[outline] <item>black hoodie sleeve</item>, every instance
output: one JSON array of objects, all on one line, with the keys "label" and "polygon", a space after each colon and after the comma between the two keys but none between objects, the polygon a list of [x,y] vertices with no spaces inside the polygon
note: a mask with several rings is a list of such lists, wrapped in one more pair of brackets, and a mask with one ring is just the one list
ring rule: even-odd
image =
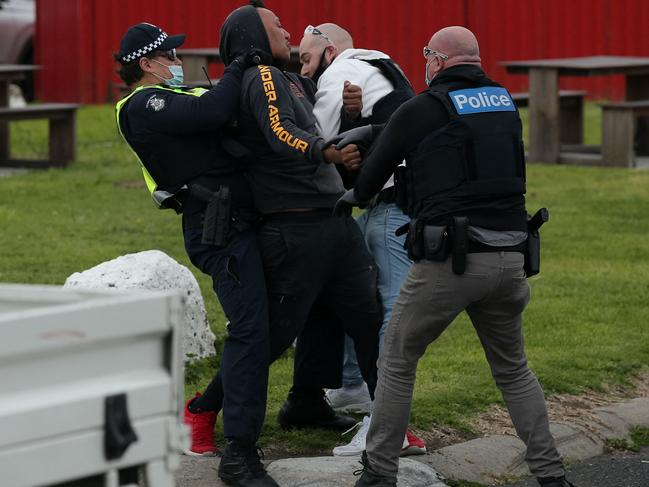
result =
[{"label": "black hoodie sleeve", "polygon": [[129,105],[129,115],[140,118],[147,128],[153,131],[172,134],[204,132],[212,132],[221,129],[235,114],[239,105],[239,96],[243,71],[239,63],[232,63],[225,71],[219,83],[199,97],[188,95],[180,95],[174,92],[160,89],[144,89]]},{"label": "black hoodie sleeve", "polygon": [[[403,104],[395,111],[374,142],[362,162],[362,166],[355,183],[354,194],[358,201],[367,201],[380,191],[395,169],[408,155],[414,151],[422,140],[429,134],[445,125],[448,121],[448,116],[446,110],[438,100],[424,93],[413,98]],[[375,130],[382,126],[373,126]]]},{"label": "black hoodie sleeve", "polygon": [[242,93],[247,93],[251,112],[269,145],[276,154],[288,157],[301,157],[305,156],[312,161],[318,163],[326,162],[323,156],[324,140],[320,137],[300,128],[296,122],[296,110],[305,110],[300,106],[295,104],[295,96],[291,91],[290,81],[283,74],[280,70],[272,66],[260,66],[247,70],[243,83]]}]

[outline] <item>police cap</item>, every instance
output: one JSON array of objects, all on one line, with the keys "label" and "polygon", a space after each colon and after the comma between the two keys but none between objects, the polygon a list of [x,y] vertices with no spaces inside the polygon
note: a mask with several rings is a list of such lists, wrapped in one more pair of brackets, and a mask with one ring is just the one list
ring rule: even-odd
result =
[{"label": "police cap", "polygon": [[156,50],[165,51],[177,48],[182,45],[185,39],[185,34],[170,36],[160,28],[150,23],[140,23],[129,28],[122,38],[120,44],[120,49],[118,54],[120,63],[126,64]]}]

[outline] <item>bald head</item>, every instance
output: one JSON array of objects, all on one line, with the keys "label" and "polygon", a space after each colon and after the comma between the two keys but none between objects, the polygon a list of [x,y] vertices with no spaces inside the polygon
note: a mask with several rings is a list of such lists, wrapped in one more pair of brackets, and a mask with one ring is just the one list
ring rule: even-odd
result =
[{"label": "bald head", "polygon": [[466,63],[471,64],[481,64],[478,41],[474,34],[469,30],[460,26],[450,26],[437,31],[430,39],[428,46],[431,50],[444,54],[449,57],[445,62],[447,68],[453,65]]},{"label": "bald head", "polygon": [[322,50],[328,46],[334,46],[338,53],[353,47],[353,40],[348,31],[337,25],[332,23],[319,24],[315,29],[323,35],[313,33],[305,34],[300,43],[300,51],[305,51]]},{"label": "bald head", "polygon": [[324,23],[315,27],[315,31],[304,35],[300,43],[299,49],[300,59],[302,66],[301,74],[304,76],[313,77],[322,65],[321,70],[326,68],[335,58],[339,54],[348,49],[353,48],[353,40],[349,32],[337,25],[332,23]]},{"label": "bald head", "polygon": [[317,26],[318,30],[327,36],[340,52],[341,52],[347,49],[353,48],[353,39],[349,32],[337,25],[332,23],[324,23]]}]

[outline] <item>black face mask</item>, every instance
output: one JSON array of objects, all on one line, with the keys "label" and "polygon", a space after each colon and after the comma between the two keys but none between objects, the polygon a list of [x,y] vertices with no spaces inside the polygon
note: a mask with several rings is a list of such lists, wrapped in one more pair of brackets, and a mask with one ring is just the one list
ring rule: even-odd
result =
[{"label": "black face mask", "polygon": [[315,83],[317,83],[320,77],[329,66],[332,63],[328,63],[325,58],[326,48],[322,54],[319,63],[318,67],[314,73],[312,78]]}]

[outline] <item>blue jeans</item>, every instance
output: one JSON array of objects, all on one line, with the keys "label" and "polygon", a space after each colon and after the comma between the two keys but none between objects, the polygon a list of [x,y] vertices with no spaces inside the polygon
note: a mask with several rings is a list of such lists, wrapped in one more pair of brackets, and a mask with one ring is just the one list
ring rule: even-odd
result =
[{"label": "blue jeans", "polygon": [[[388,204],[383,202],[374,207],[369,209],[356,220],[364,236],[368,248],[376,263],[378,270],[378,289],[381,296],[383,311],[383,320],[379,335],[379,347],[382,348],[385,330],[390,320],[393,305],[400,291],[401,284],[408,272],[412,263],[408,258],[407,253],[404,247],[405,235],[397,237],[395,234],[396,230],[411,221],[395,203]],[[346,335],[345,342],[345,355],[343,369],[343,386],[359,385],[363,382],[352,340]]]}]

